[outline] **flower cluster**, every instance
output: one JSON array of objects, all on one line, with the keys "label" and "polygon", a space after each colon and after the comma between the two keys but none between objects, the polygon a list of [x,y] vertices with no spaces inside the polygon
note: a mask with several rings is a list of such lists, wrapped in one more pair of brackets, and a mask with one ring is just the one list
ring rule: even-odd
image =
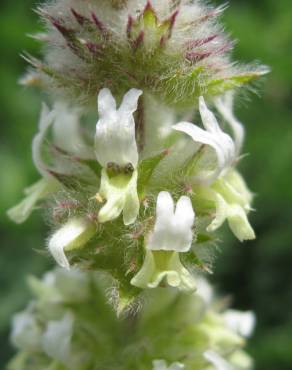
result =
[{"label": "flower cluster", "polygon": [[[41,280],[31,277],[28,283],[35,297],[25,310],[15,315],[13,321],[11,337],[12,342],[19,351],[8,367],[9,370],[76,370],[102,369],[173,370],[191,369],[202,370],[250,370],[252,365],[251,359],[242,351],[246,338],[251,334],[254,324],[254,316],[249,312],[242,312],[226,309],[220,300],[216,298],[210,286],[203,280],[198,280],[198,293],[188,294],[180,294],[174,289],[158,289],[150,291],[144,298],[143,307],[138,313],[118,320],[114,312],[108,308],[104,292],[108,283],[107,278],[95,272],[68,271],[57,269],[46,274]],[[176,340],[168,340],[174,336]]]},{"label": "flower cluster", "polygon": [[126,0],[122,1],[108,0],[92,1],[60,0],[50,2],[38,8],[38,12],[46,26],[46,32],[33,36],[46,44],[44,62],[29,56],[24,56],[35,68],[21,81],[30,85],[40,85],[52,88],[54,92],[59,92],[83,103],[90,103],[95,99],[96,91],[104,87],[109,87],[115,96],[120,96],[132,87],[143,89],[165,103],[181,107],[192,107],[199,95],[215,96],[248,83],[267,72],[267,68],[254,65],[242,67],[231,62],[229,54],[233,47],[233,43],[224,32],[218,20],[224,9],[224,5],[217,8],[205,5],[202,1],[177,0]]},{"label": "flower cluster", "polygon": [[[233,137],[222,130],[215,116],[208,108],[203,97],[199,98],[199,110],[203,127],[184,121],[174,124],[173,116],[167,111],[157,116],[155,135],[158,129],[164,133],[153,141],[149,132],[143,136],[143,146],[140,145],[141,125],[148,125],[147,115],[139,119],[139,102],[143,100],[143,91],[133,88],[125,94],[119,107],[109,89],[105,88],[98,93],[98,120],[94,134],[82,124],[80,109],[73,109],[59,102],[51,111],[44,105],[40,120],[39,131],[33,141],[33,156],[35,165],[43,178],[26,191],[26,198],[8,213],[17,222],[23,222],[41,200],[50,199],[45,205],[51,209],[51,220],[56,229],[48,240],[48,249],[59,265],[68,269],[73,265],[88,270],[105,270],[115,278],[120,292],[120,309],[145,288],[154,288],[165,284],[189,291],[196,289],[194,274],[198,269],[208,271],[211,267],[207,256],[201,253],[203,245],[205,251],[214,244],[217,236],[213,233],[227,220],[232,231],[241,242],[256,237],[246,215],[251,209],[252,196],[235,166],[239,158],[244,132],[242,125],[235,118],[232,111],[232,96],[228,95],[215,100],[214,104],[233,132]],[[145,99],[149,105],[151,100],[147,95]]]}]

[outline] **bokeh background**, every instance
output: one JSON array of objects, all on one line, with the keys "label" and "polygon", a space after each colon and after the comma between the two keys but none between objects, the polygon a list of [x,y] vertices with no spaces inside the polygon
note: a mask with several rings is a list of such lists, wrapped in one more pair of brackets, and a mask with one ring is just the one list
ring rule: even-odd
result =
[{"label": "bokeh background", "polygon": [[[220,291],[232,296],[234,308],[243,309],[253,309],[257,316],[257,329],[249,344],[249,352],[256,360],[256,370],[292,370],[292,151],[292,0],[232,0],[223,18],[227,29],[239,41],[234,54],[235,58],[243,62],[248,62],[257,59],[272,67],[272,72],[258,91],[259,95],[251,95],[249,101],[244,99],[237,109],[237,115],[246,124],[247,136],[245,152],[250,154],[240,165],[252,190],[257,193],[255,204],[256,211],[252,216],[252,222],[257,233],[257,240],[240,245],[229,232],[225,235],[212,279]],[[1,177],[0,206],[1,210],[0,228],[1,238],[0,279],[1,294],[0,311],[0,369],[14,352],[8,341],[10,318],[13,313],[23,308],[29,297],[25,278],[29,274],[40,275],[54,263],[44,255],[44,239],[47,230],[37,212],[23,225],[14,225],[5,216],[5,210],[21,199],[21,190],[39,177],[32,165],[30,148],[32,137],[35,133],[41,98],[35,91],[18,87],[17,80],[26,67],[18,54],[23,50],[38,54],[39,45],[25,35],[40,29],[37,17],[32,10],[35,2],[31,0],[19,1],[1,0],[0,11],[1,26],[0,99],[1,140],[0,153]]]}]

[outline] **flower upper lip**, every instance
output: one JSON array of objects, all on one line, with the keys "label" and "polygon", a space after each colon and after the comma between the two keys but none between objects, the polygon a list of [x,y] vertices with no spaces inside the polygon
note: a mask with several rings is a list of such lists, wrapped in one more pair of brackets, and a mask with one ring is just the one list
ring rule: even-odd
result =
[{"label": "flower upper lip", "polygon": [[138,161],[138,151],[135,136],[135,124],[133,116],[134,111],[136,110],[139,97],[142,93],[142,90],[133,89],[129,90],[124,96],[122,103],[118,109],[116,107],[116,103],[109,89],[105,88],[99,92],[98,99],[99,120],[96,126],[95,147],[95,151],[97,159],[102,166],[105,167],[110,163],[116,163],[117,165],[124,166],[130,163],[136,168]]},{"label": "flower upper lip", "polygon": [[234,115],[233,110],[234,91],[228,91],[222,98],[221,96],[214,99],[214,101],[216,108],[229,125],[233,131],[236,153],[238,156],[240,153],[242,148],[245,135],[244,127],[237,119]]},{"label": "flower upper lip", "polygon": [[147,245],[147,248],[153,250],[167,250],[181,252],[185,252],[189,250],[191,246],[193,237],[192,232],[192,228],[195,218],[195,214],[192,207],[191,201],[187,196],[183,196],[178,200],[175,211],[174,208],[174,203],[170,193],[163,191],[158,194],[157,203],[156,220],[153,232],[150,234]]},{"label": "flower upper lip", "polygon": [[215,116],[207,107],[202,96],[199,99],[199,108],[204,128],[203,129],[189,122],[181,122],[173,126],[173,129],[183,132],[190,136],[195,141],[209,146],[215,151],[217,159],[217,165],[215,170],[211,172],[211,174],[200,179],[208,183],[212,183],[235,162],[236,156],[236,147],[232,138],[221,129]]}]

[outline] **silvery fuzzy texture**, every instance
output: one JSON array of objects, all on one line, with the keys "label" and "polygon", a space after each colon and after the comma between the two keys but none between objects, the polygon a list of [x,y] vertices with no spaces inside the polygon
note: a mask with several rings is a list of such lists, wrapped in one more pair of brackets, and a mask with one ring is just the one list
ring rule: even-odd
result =
[{"label": "silvery fuzzy texture", "polygon": [[[267,67],[241,66],[233,62],[229,56],[234,44],[223,29],[218,20],[225,6],[215,8],[198,0],[187,0],[177,1],[173,0],[157,1],[136,0],[114,1],[103,0],[95,1],[60,0],[47,2],[37,9],[45,24],[46,36],[40,34],[39,39],[45,41],[44,62],[29,58],[43,84],[64,95],[85,104],[92,102],[100,88],[109,87],[115,96],[120,96],[132,87],[138,88],[150,93],[159,100],[176,107],[192,107],[200,94],[208,97],[220,95],[225,91],[239,87],[256,79],[267,72]],[[27,83],[35,84],[36,76],[34,71],[33,78],[26,79]]]},{"label": "silvery fuzzy texture", "polygon": [[[215,369],[208,359],[208,354],[215,353],[215,357],[235,370],[250,370],[252,365],[250,358],[243,351],[245,340],[237,331],[238,323],[250,335],[253,317],[250,313],[243,313],[232,311],[233,317],[230,323],[220,300],[216,298],[209,284],[204,280],[198,281],[198,292],[194,294],[179,294],[174,289],[159,289],[146,293],[143,297],[143,307],[128,316],[117,318],[107,304],[107,299],[104,293],[109,286],[108,278],[98,273],[90,272],[86,273],[56,269],[46,274],[42,280],[32,277],[29,282],[34,298],[31,304],[22,312],[15,315],[12,327],[11,339],[18,352],[7,368],[11,370],[45,370],[49,369],[76,370],[106,369],[119,370],[148,370],[183,369],[204,370]],[[245,324],[239,320],[245,315]]]}]

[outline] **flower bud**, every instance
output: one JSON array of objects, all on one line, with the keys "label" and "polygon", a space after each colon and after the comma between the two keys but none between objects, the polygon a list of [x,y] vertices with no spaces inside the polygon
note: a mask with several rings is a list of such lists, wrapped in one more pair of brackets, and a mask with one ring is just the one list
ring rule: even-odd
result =
[{"label": "flower bud", "polygon": [[218,20],[225,6],[214,8],[199,1],[191,2],[166,0],[162,1],[102,1],[97,3],[91,0],[81,5],[72,0],[61,0],[38,8],[38,13],[46,25],[47,37],[41,37],[46,44],[44,62],[31,58],[27,58],[35,68],[45,86],[86,103],[92,102],[95,98],[96,90],[102,87],[110,87],[115,96],[120,96],[132,87],[146,90],[166,103],[180,107],[190,107],[200,95],[217,96],[228,90],[239,87],[254,80],[268,71],[266,67],[248,66],[244,68],[232,63],[229,55],[234,43],[229,40]]},{"label": "flower bud", "polygon": [[51,253],[59,265],[68,269],[70,268],[69,263],[65,254],[65,251],[69,251],[80,248],[93,236],[95,232],[95,228],[93,224],[86,220],[81,218],[73,218],[53,234],[48,243],[48,248]]}]

